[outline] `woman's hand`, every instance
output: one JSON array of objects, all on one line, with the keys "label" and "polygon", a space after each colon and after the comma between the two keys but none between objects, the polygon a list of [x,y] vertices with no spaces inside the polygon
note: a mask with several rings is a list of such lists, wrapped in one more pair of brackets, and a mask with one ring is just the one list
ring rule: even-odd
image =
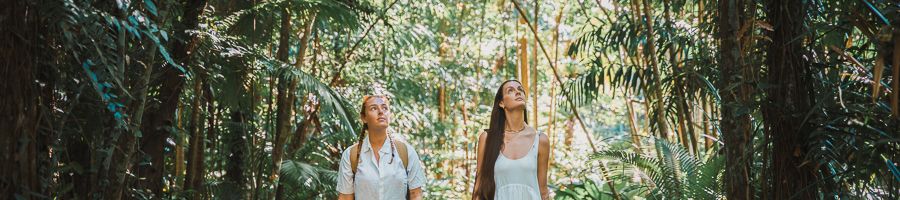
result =
[{"label": "woman's hand", "polygon": [[420,188],[409,190],[410,195],[410,200],[422,200],[423,198],[423,194],[421,186]]},{"label": "woman's hand", "polygon": [[338,199],[339,200],[353,200],[354,198],[354,194],[339,194]]}]

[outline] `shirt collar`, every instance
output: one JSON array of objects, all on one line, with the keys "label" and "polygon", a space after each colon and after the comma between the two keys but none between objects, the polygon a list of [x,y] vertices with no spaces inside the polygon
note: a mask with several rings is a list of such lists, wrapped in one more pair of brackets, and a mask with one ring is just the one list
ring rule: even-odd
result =
[{"label": "shirt collar", "polygon": [[[392,139],[389,135],[384,141],[382,145],[382,147],[379,151],[379,153],[390,153],[391,150],[390,143]],[[373,148],[370,142],[369,136],[367,134],[363,142],[362,151],[365,152],[371,151]]]}]

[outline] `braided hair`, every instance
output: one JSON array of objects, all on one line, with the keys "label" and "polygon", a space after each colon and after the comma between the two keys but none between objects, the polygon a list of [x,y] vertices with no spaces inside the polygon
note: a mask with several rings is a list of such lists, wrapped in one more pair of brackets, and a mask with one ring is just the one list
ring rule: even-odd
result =
[{"label": "braided hair", "polygon": [[[356,157],[357,162],[359,160],[362,148],[363,141],[366,135],[365,134],[368,127],[367,123],[363,122],[362,130],[359,132],[358,139],[356,145],[358,145]],[[362,119],[366,114],[366,110],[365,105],[367,101],[371,98],[385,98],[387,101],[387,96],[375,95],[367,95],[363,97],[360,115]],[[392,163],[395,156],[395,148],[394,144],[393,139],[390,133],[387,135],[387,139],[390,140],[391,150],[391,158],[388,164]],[[353,179],[355,180],[356,173],[353,173]]]}]

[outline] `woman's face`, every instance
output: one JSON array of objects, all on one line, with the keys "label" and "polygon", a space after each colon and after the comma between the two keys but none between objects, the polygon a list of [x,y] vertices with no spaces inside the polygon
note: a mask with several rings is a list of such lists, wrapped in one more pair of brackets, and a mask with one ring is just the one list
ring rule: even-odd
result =
[{"label": "woman's face", "polygon": [[526,102],[526,98],[524,89],[520,83],[516,81],[511,81],[501,86],[503,97],[499,105],[506,110],[524,109]]},{"label": "woman's face", "polygon": [[391,113],[390,113],[388,101],[385,97],[381,96],[371,96],[365,99],[363,110],[362,121],[367,124],[370,128],[374,128],[379,129],[387,128],[390,122]]}]

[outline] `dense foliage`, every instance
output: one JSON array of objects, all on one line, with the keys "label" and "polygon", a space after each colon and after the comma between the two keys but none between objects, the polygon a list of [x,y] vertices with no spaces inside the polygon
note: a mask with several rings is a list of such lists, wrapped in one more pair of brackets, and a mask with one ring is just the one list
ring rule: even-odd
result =
[{"label": "dense foliage", "polygon": [[550,137],[552,148],[549,184],[558,199],[900,199],[900,69],[900,4],[890,0],[781,1],[777,0],[558,0],[536,1],[506,0],[116,0],[33,0],[0,2],[0,92],[0,199],[334,199],[338,162],[341,152],[358,139],[361,96],[381,93],[391,97],[392,133],[406,139],[418,151],[427,170],[426,199],[469,199],[474,177],[477,135],[487,127],[493,94],[504,79],[519,79],[529,94],[529,124]]}]

